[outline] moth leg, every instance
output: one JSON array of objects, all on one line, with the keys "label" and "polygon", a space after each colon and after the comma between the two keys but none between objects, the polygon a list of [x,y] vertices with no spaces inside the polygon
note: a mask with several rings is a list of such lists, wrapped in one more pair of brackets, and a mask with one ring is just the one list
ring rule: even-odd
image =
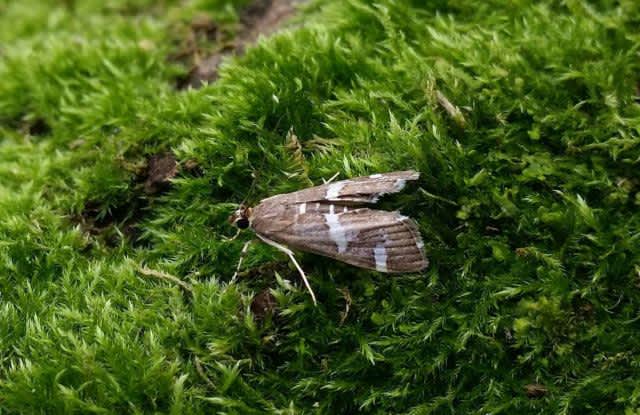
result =
[{"label": "moth leg", "polygon": [[287,253],[299,272],[312,298],[314,305],[317,305],[317,303],[315,295],[308,281],[304,272],[296,260],[295,257],[291,251],[287,252]]},{"label": "moth leg", "polygon": [[251,239],[244,244],[240,254],[235,273],[233,275],[231,282],[235,282],[236,279],[239,273],[242,263],[250,245],[253,241],[253,239]]},{"label": "moth leg", "polygon": [[305,285],[309,292],[312,298],[314,305],[317,305],[316,297],[306,277],[306,275],[296,260],[294,255],[292,251],[286,247],[259,234],[256,235],[263,241],[288,255],[291,260],[294,264],[301,276]]},{"label": "moth leg", "polygon": [[238,228],[234,236],[230,238],[222,236],[222,239],[228,242],[234,241],[240,234],[241,233],[241,229]]},{"label": "moth leg", "polygon": [[339,173],[340,172],[336,172],[329,180],[321,179],[323,180],[323,184],[328,184],[332,182],[338,177]]}]

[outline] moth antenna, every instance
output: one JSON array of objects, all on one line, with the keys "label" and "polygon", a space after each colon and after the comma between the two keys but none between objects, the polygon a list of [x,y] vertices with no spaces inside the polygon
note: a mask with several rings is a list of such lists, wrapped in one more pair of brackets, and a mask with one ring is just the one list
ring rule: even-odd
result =
[{"label": "moth antenna", "polygon": [[287,254],[292,261],[302,277],[303,281],[311,296],[314,304],[317,306],[317,303],[315,295],[308,281],[304,272],[296,260],[294,256],[293,252],[284,246],[261,235],[260,234],[256,234],[260,239],[266,243]]},{"label": "moth antenna", "polygon": [[239,273],[242,263],[250,245],[253,241],[253,239],[248,240],[250,241],[245,242],[241,251],[237,265],[236,270],[232,277],[231,282],[235,282],[236,279]]},{"label": "moth antenna", "polygon": [[252,175],[253,179],[251,185],[244,198],[240,205],[241,206],[246,206],[246,203],[256,186],[256,181],[257,181],[254,173],[252,171]]}]

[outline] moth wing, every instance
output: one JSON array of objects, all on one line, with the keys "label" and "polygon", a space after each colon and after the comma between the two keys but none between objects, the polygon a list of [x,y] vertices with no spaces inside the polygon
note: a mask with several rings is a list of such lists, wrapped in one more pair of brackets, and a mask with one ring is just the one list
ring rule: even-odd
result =
[{"label": "moth wing", "polygon": [[253,226],[256,232],[261,236],[297,250],[323,255],[358,267],[390,273],[415,272],[422,270],[429,265],[424,252],[424,245],[417,226],[413,220],[399,213],[365,208],[350,209],[343,205],[332,205],[316,203],[311,206],[305,203],[305,211],[301,213],[300,205],[283,208],[280,214],[271,216],[268,220],[255,219]]},{"label": "moth wing", "polygon": [[277,195],[263,200],[261,203],[273,203],[290,204],[316,202],[324,201],[352,205],[376,203],[382,195],[400,192],[405,186],[407,181],[418,180],[420,173],[415,171],[398,171],[354,178],[325,184],[290,193]]}]

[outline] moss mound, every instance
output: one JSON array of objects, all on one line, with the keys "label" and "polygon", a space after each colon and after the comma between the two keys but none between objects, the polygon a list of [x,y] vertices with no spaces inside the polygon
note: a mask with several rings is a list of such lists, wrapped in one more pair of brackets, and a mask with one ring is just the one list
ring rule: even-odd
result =
[{"label": "moss mound", "polygon": [[[0,411],[4,413],[437,413],[635,413],[640,410],[639,364],[640,241],[640,112],[639,97],[640,3],[633,1],[409,1],[319,0],[306,5],[285,31],[261,40],[242,56],[224,60],[218,80],[198,89],[177,89],[198,57],[222,50],[240,31],[248,1],[69,1],[58,4],[33,0],[0,2]],[[312,255],[300,255],[321,303],[315,308],[286,257],[264,244],[251,248],[240,280],[229,283],[246,234],[235,240],[226,219],[236,204],[306,187],[340,172],[342,178],[408,168],[423,172],[419,184],[383,204],[402,211],[419,221],[431,265],[423,275],[390,276],[362,270]]]}]

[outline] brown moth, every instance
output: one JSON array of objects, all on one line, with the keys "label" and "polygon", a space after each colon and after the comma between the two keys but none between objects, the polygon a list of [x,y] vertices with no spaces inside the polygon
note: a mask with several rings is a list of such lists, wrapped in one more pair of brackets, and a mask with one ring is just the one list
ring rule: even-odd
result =
[{"label": "brown moth", "polygon": [[[401,191],[408,181],[417,180],[420,173],[413,171],[400,171],[361,177],[329,183],[290,193],[278,195],[265,199],[253,208],[241,206],[228,220],[240,229],[252,228],[262,241],[279,249],[288,255],[300,273],[315,303],[316,299],[303,271],[289,248],[325,256],[359,267],[387,273],[417,272],[425,269],[428,265],[421,236],[415,222],[396,211],[387,211],[372,209],[364,206],[376,203],[381,196]],[[238,271],[248,246],[249,241],[244,247],[238,266]]]}]

